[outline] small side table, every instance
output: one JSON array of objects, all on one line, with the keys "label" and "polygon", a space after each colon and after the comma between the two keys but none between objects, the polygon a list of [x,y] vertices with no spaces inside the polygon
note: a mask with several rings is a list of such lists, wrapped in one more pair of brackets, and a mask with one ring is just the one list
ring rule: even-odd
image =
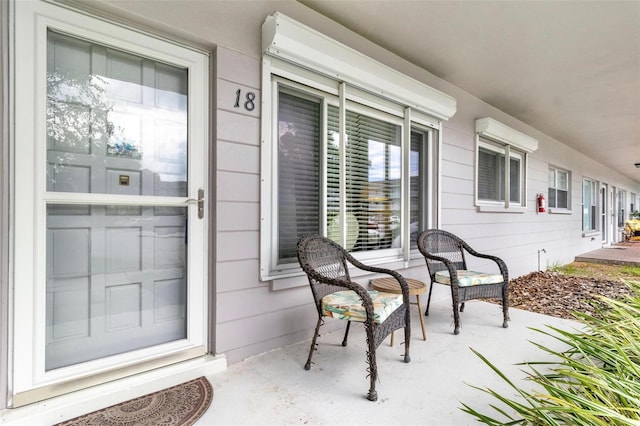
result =
[{"label": "small side table", "polygon": [[[410,278],[405,278],[409,288],[409,295],[411,296],[415,295],[417,302],[414,304],[417,304],[423,337],[426,341],[426,335],[423,316],[422,315],[422,309],[420,301],[420,295],[426,292],[427,287],[425,283],[419,280]],[[401,294],[402,292],[400,287],[395,278],[380,278],[376,279],[372,279],[370,283],[373,289],[382,292],[397,294]],[[391,339],[391,346],[393,346],[394,337],[392,332]]]}]

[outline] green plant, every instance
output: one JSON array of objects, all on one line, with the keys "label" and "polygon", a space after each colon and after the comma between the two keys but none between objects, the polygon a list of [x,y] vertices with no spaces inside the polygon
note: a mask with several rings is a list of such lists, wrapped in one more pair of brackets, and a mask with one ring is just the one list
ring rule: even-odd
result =
[{"label": "green plant", "polygon": [[575,274],[577,269],[576,268],[572,263],[568,264],[565,264],[555,263],[548,267],[549,271],[561,273],[567,275],[571,275]]},{"label": "green plant", "polygon": [[621,272],[626,275],[631,276],[640,277],[640,266],[626,266],[626,265],[621,267]]},{"label": "green plant", "polygon": [[531,370],[527,377],[538,386],[536,391],[527,391],[510,379],[481,354],[474,351],[486,364],[517,392],[519,396],[514,398],[502,395],[488,388],[474,387],[488,393],[502,403],[503,407],[491,406],[502,418],[496,418],[463,404],[463,411],[475,416],[478,421],[491,425],[640,425],[640,282],[625,282],[633,291],[632,295],[623,300],[601,298],[601,303],[596,303],[598,314],[593,316],[582,313],[575,313],[576,318],[585,325],[584,332],[570,332],[549,326],[550,331],[535,330],[556,339],[566,346],[566,350],[560,352],[539,344],[534,344],[541,350],[552,356],[553,361],[523,363]]}]

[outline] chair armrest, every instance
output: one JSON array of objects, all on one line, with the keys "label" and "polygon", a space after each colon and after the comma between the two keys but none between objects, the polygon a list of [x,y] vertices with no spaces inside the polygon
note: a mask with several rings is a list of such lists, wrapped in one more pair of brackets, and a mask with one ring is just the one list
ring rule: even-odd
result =
[{"label": "chair armrest", "polygon": [[359,296],[365,309],[368,318],[373,323],[374,319],[373,302],[371,297],[367,290],[360,284],[356,282],[341,278],[330,278],[317,273],[316,271],[310,270],[306,272],[309,278],[315,280],[316,282],[328,285],[340,287],[353,291]]},{"label": "chair armrest", "polygon": [[402,292],[403,298],[404,303],[408,305],[410,303],[409,294],[409,288],[405,278],[399,273],[393,270],[372,266],[367,265],[362,263],[349,254],[347,252],[347,259],[351,264],[359,269],[364,270],[370,272],[390,275],[395,278],[398,282],[400,286]]},{"label": "chair armrest", "polygon": [[465,243],[464,248],[468,253],[475,257],[482,258],[494,261],[496,263],[505,282],[508,282],[509,278],[508,277],[508,269],[505,262],[500,258],[496,256],[477,252]]}]

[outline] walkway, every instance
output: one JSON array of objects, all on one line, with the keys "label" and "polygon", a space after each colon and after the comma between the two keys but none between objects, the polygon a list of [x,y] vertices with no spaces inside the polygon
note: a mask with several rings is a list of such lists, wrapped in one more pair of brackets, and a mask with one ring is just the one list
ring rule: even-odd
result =
[{"label": "walkway", "polygon": [[575,257],[575,261],[594,263],[614,264],[640,266],[640,241],[628,241],[607,247],[591,251]]}]

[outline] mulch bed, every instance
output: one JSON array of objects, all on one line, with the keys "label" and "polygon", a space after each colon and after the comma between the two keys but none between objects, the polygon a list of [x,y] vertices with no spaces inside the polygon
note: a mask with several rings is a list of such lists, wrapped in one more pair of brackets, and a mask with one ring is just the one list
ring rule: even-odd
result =
[{"label": "mulch bed", "polygon": [[511,280],[509,292],[509,305],[512,307],[562,318],[575,319],[573,313],[577,311],[593,315],[598,312],[593,303],[597,303],[599,295],[614,299],[621,299],[632,292],[621,280],[611,280],[570,276],[548,271],[546,272],[536,272]]}]

